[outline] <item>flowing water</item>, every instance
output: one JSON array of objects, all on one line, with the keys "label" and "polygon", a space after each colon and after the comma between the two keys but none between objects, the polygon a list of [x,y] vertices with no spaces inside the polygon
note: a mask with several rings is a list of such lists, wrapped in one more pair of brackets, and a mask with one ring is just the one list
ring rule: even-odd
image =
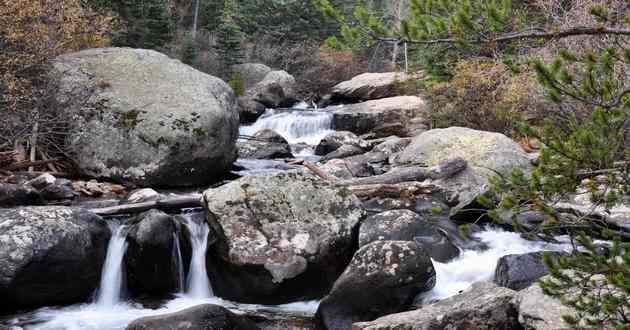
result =
[{"label": "flowing water", "polygon": [[[318,301],[302,302],[276,306],[267,306],[235,303],[211,296],[210,286],[206,279],[191,275],[205,273],[205,263],[194,266],[195,260],[191,261],[186,294],[177,294],[174,299],[167,301],[158,309],[147,309],[138,304],[128,303],[120,303],[104,308],[97,304],[87,304],[55,309],[51,308],[43,308],[28,314],[24,314],[10,322],[14,329],[57,330],[63,329],[68,330],[123,330],[132,321],[141,317],[175,312],[193,306],[206,303],[221,305],[235,311],[251,311],[260,310],[297,313],[307,315],[313,315],[318,307]],[[437,278],[435,288],[423,296],[425,301],[447,298],[469,288],[473,283],[492,279],[497,262],[503,255],[526,253],[547,250],[565,250],[569,248],[568,244],[552,244],[524,240],[519,234],[492,228],[487,229],[474,235],[489,246],[485,251],[464,250],[459,257],[448,263],[434,262]],[[191,246],[199,251],[205,250],[203,236],[207,237],[207,227],[198,222],[186,220],[184,224],[191,234]],[[193,217],[183,217],[188,220]]]},{"label": "flowing water", "polygon": [[276,112],[276,110],[268,109],[255,123],[249,126],[241,126],[240,131],[240,135],[251,136],[264,129],[270,129],[276,132],[282,136],[293,146],[300,144],[306,144],[311,146],[315,146],[328,134],[332,132],[332,114],[324,112],[301,110]]},{"label": "flowing water", "polygon": [[210,284],[207,273],[206,264],[206,255],[209,231],[208,225],[203,217],[195,217],[194,214],[183,214],[183,223],[189,233],[192,249],[192,255],[186,287],[186,294],[195,299],[206,299],[214,296]]},{"label": "flowing water", "polygon": [[109,222],[112,235],[107,248],[106,259],[103,266],[100,285],[95,304],[101,307],[111,307],[120,302],[121,293],[123,290],[124,279],[123,258],[128,246],[126,241],[127,227],[116,222]]},{"label": "flowing water", "polygon": [[183,294],[185,289],[185,278],[183,262],[179,237],[178,233],[173,233],[174,244],[173,245],[173,251],[172,255],[176,272],[177,272],[178,288],[179,293]]}]

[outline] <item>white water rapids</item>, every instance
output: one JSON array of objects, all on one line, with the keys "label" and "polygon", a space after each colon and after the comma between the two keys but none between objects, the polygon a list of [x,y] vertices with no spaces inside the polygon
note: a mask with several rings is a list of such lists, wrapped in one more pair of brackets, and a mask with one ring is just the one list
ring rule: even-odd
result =
[{"label": "white water rapids", "polygon": [[116,222],[109,222],[112,235],[107,248],[107,253],[102,272],[100,285],[96,301],[96,305],[103,308],[109,308],[119,303],[123,288],[124,280],[123,259],[128,245],[126,241],[127,231],[127,227]]},{"label": "white water rapids", "polygon": [[[233,310],[243,311],[252,310],[265,310],[289,312],[311,315],[316,311],[318,305],[317,301],[301,302],[277,306],[270,306],[239,304],[224,300],[217,297],[196,298],[186,294],[178,294],[176,298],[168,301],[160,309],[147,309],[138,304],[126,302],[122,302],[106,308],[97,304],[87,304],[55,309],[51,308],[43,308],[29,314],[25,314],[11,321],[14,329],[57,330],[77,330],[81,329],[92,330],[123,330],[132,321],[140,317],[170,313],[200,304],[207,303],[222,305]],[[475,282],[492,279],[497,261],[502,256],[509,254],[517,254],[547,250],[561,250],[568,249],[568,245],[528,241],[521,238],[518,234],[490,228],[474,235],[489,246],[485,251],[464,250],[459,257],[448,263],[442,263],[434,262],[437,275],[436,287],[425,295],[425,300],[441,299],[455,295],[462,290],[466,290]]]}]

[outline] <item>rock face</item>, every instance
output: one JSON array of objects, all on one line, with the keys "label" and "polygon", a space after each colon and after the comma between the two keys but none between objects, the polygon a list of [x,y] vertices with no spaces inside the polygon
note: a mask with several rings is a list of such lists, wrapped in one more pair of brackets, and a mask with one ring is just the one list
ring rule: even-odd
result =
[{"label": "rock face", "polygon": [[315,150],[315,154],[323,156],[328,154],[332,152],[345,145],[355,146],[365,150],[370,147],[369,143],[364,140],[357,137],[354,133],[345,131],[337,131],[329,134],[322,139],[317,146]]},{"label": "rock face", "polygon": [[392,135],[403,136],[407,136],[406,124],[414,117],[424,117],[427,110],[426,102],[421,98],[414,96],[399,96],[341,106],[343,107],[335,106],[322,109],[333,114],[333,125],[336,130],[350,131],[356,134],[375,133],[382,130],[384,135],[375,134],[375,137],[384,137]]},{"label": "rock face", "polygon": [[127,283],[130,293],[135,296],[149,295],[154,296],[165,296],[176,291],[178,287],[178,279],[172,255],[174,244],[175,223],[171,216],[158,210],[150,210],[138,216],[134,225],[130,227],[127,237],[128,247],[125,257],[125,262],[127,274]]},{"label": "rock face", "polygon": [[55,94],[56,106],[71,119],[67,143],[75,162],[83,174],[147,186],[180,186],[197,185],[215,180],[230,169],[236,155],[235,143],[238,135],[238,110],[236,98],[230,87],[220,79],[205,74],[155,51],[124,48],[107,48],[103,49],[92,49],[60,56],[53,61],[53,69],[50,76],[59,87]]},{"label": "rock face", "polygon": [[361,224],[359,232],[359,246],[361,247],[375,241],[414,241],[425,249],[431,258],[439,262],[446,262],[458,256],[460,250],[450,241],[451,240],[427,220],[421,217],[417,214],[409,210],[391,210],[368,217]]},{"label": "rock face", "polygon": [[266,159],[289,158],[293,157],[290,146],[287,140],[277,133],[269,129],[265,129],[257,132],[252,136],[252,140],[245,141],[237,143],[239,154],[239,158],[252,159]]},{"label": "rock face", "polygon": [[[542,261],[544,252],[535,252],[526,254],[514,255],[507,255],[500,258],[497,264],[494,277],[494,281],[497,285],[509,288],[515,290],[521,290],[528,287],[542,277],[549,273]],[[550,252],[557,256],[561,254],[557,252]]]},{"label": "rock face", "polygon": [[368,321],[392,313],[399,312],[409,305],[417,294],[431,289],[435,284],[435,272],[431,260],[424,250],[413,242],[397,241],[379,241],[366,245],[357,251],[348,267],[334,285],[330,293],[321,302],[317,312],[317,317],[327,329],[350,329],[353,322]]},{"label": "rock face", "polygon": [[111,234],[104,220],[97,216],[82,209],[46,206],[44,207],[26,207],[10,209],[0,209],[0,297],[0,311],[10,311],[22,308],[28,308],[76,303],[86,301],[98,286],[102,267],[105,258],[108,241]]},{"label": "rock face", "polygon": [[405,73],[391,72],[385,73],[365,73],[357,76],[348,81],[341,82],[332,88],[332,99],[350,101],[361,101],[379,99],[399,95],[400,91],[400,84],[414,77]]},{"label": "rock face", "polygon": [[240,74],[241,79],[243,82],[246,90],[251,88],[263,80],[272,70],[271,68],[263,64],[259,63],[244,63],[233,66],[233,71]]},{"label": "rock face", "polygon": [[444,129],[434,129],[421,134],[413,139],[412,143],[400,154],[395,159],[396,164],[422,164],[426,166],[434,166],[445,160],[457,157],[463,157],[468,163],[467,168],[453,177],[434,183],[444,190],[454,204],[458,205],[452,209],[453,214],[474,201],[477,196],[487,188],[488,178],[497,175],[493,170],[505,175],[509,175],[513,169],[520,169],[526,172],[530,171],[532,166],[527,155],[518,144],[502,134],[475,130],[459,127],[451,127]]},{"label": "rock face", "polygon": [[573,328],[564,322],[562,318],[563,315],[575,315],[575,311],[564,305],[558,300],[544,294],[541,288],[536,283],[528,288],[519,292],[514,301],[519,311],[519,321],[524,330],[569,330]]},{"label": "rock face", "polygon": [[175,313],[141,318],[131,323],[126,330],[259,330],[258,326],[246,317],[235,314],[220,306],[205,304],[189,308]]},{"label": "rock face", "polygon": [[513,330],[522,329],[518,322],[518,315],[517,310],[511,301],[515,295],[515,291],[506,288],[502,288],[488,282],[473,284],[470,290],[455,296],[424,307],[418,310],[389,315],[370,322],[355,323],[352,327],[353,330],[397,330],[401,329],[410,330],[464,329],[487,330]]},{"label": "rock face", "polygon": [[208,213],[208,221],[218,236],[217,246],[209,254],[210,263],[209,270],[211,280],[219,296],[238,301],[262,303],[279,303],[321,295],[326,292],[351,258],[354,233],[364,213],[359,200],[344,188],[335,187],[326,182],[294,172],[284,172],[260,176],[245,177],[215,189],[204,191],[204,203]]}]

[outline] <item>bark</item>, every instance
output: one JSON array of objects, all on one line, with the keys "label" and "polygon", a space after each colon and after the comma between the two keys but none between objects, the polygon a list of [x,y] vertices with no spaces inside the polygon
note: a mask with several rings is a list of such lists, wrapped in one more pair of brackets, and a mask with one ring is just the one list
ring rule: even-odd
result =
[{"label": "bark", "polygon": [[361,185],[349,186],[348,189],[358,197],[389,197],[398,198],[402,196],[415,196],[421,194],[430,194],[435,190],[435,186],[429,183],[419,182],[402,182],[404,183],[390,184],[379,184]]}]

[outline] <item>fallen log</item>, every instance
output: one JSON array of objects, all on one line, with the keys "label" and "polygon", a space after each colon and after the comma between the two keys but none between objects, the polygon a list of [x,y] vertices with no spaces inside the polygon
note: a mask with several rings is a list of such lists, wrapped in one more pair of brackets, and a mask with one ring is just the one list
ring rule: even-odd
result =
[{"label": "fallen log", "polygon": [[161,200],[126,204],[103,208],[91,209],[89,211],[95,214],[103,216],[125,214],[145,212],[151,209],[157,209],[166,211],[176,209],[199,207],[203,206],[201,201],[202,195],[200,194],[193,194],[191,195],[179,196],[162,199]]},{"label": "fallen log", "polygon": [[[15,163],[7,166],[2,169],[10,171],[21,169],[37,166],[49,164],[49,163],[53,163],[58,161],[60,160],[55,158],[55,159],[44,160],[34,161],[24,161],[19,163]],[[33,171],[28,171],[31,172]]]},{"label": "fallen log", "polygon": [[364,197],[390,197],[397,198],[405,196],[411,197],[421,194],[429,194],[435,191],[435,186],[429,183],[421,182],[402,182],[404,183],[390,184],[376,184],[362,185],[348,186],[347,189],[348,189],[359,198]]}]

